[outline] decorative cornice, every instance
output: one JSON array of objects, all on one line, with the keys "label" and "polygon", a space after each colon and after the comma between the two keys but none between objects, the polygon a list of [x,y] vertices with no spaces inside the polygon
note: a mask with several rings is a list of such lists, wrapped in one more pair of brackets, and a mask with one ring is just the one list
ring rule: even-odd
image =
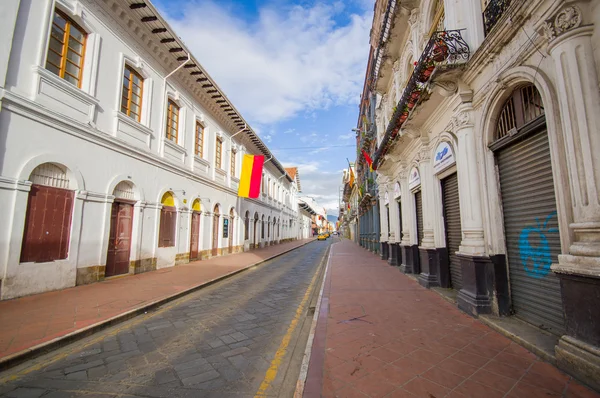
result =
[{"label": "decorative cornice", "polygon": [[554,16],[548,19],[546,19],[542,26],[543,35],[551,42],[563,34],[580,26],[582,22],[582,14],[580,9],[576,6],[569,6],[562,9]]}]

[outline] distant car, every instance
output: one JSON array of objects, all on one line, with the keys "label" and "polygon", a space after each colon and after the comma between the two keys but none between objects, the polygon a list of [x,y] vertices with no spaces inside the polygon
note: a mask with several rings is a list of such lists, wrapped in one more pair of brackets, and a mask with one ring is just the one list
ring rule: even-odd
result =
[{"label": "distant car", "polygon": [[328,238],[323,234],[319,234],[317,238],[319,240],[325,240]]},{"label": "distant car", "polygon": [[327,238],[331,237],[329,236],[331,235],[327,232],[323,233],[323,235]]}]

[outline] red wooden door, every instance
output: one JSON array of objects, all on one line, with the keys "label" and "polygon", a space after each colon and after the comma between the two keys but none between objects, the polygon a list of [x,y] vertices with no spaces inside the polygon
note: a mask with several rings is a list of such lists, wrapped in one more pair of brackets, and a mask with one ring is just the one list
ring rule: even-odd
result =
[{"label": "red wooden door", "polygon": [[197,260],[199,256],[199,248],[200,226],[200,213],[196,212],[192,212],[191,231],[191,236],[190,241],[191,239],[190,250],[190,260]]},{"label": "red wooden door", "polygon": [[69,190],[33,184],[29,193],[21,256],[20,262],[46,262],[67,258],[70,239],[71,221],[74,197],[74,192]]},{"label": "red wooden door", "polygon": [[107,277],[117,275],[125,274],[129,272],[133,211],[133,205],[121,202],[115,202],[112,206],[111,222],[107,260],[105,275]]},{"label": "red wooden door", "polygon": [[213,231],[212,252],[212,256],[217,256],[218,254],[218,241],[219,221],[219,214],[215,214],[213,217]]}]

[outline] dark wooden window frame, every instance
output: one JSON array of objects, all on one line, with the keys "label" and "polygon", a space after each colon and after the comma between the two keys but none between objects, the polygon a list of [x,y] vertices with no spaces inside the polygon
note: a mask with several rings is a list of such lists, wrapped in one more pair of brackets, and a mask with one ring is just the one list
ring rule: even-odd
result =
[{"label": "dark wooden window frame", "polygon": [[[123,79],[128,79],[128,84],[127,88],[123,83],[122,90],[123,90],[121,98],[121,112],[139,122],[141,121],[142,106],[143,100],[143,90],[144,78],[132,67],[126,64],[124,68]],[[133,92],[134,85],[137,86],[134,81],[133,77],[137,77],[140,81],[139,90],[139,96]],[[132,111],[131,107],[132,103],[138,107],[139,113]],[[125,71],[129,71],[131,78],[126,78]],[[134,96],[138,97],[139,102],[134,101]]]},{"label": "dark wooden window frame", "polygon": [[196,120],[195,142],[195,154],[201,158],[203,157],[204,132],[205,127],[204,126],[201,122],[197,121]]},{"label": "dark wooden window frame", "polygon": [[165,135],[166,139],[172,141],[176,143],[178,142],[178,133],[180,113],[180,108],[173,100],[169,99],[167,106],[167,117],[166,130]]}]

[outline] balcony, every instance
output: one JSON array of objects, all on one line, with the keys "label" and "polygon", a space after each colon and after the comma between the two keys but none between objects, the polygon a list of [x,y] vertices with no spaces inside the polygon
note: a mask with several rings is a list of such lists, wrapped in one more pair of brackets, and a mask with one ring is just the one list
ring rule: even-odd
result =
[{"label": "balcony", "polygon": [[511,0],[490,0],[483,13],[484,27],[484,32],[487,37],[489,33],[500,19],[506,10],[511,4]]},{"label": "balcony", "polygon": [[469,59],[470,51],[468,46],[461,34],[462,29],[433,32],[419,59],[415,64],[415,68],[394,111],[383,138],[373,158],[373,168],[376,169],[380,161],[392,145],[404,123],[408,120],[424,98],[428,97],[427,89],[432,78],[466,63]]}]

